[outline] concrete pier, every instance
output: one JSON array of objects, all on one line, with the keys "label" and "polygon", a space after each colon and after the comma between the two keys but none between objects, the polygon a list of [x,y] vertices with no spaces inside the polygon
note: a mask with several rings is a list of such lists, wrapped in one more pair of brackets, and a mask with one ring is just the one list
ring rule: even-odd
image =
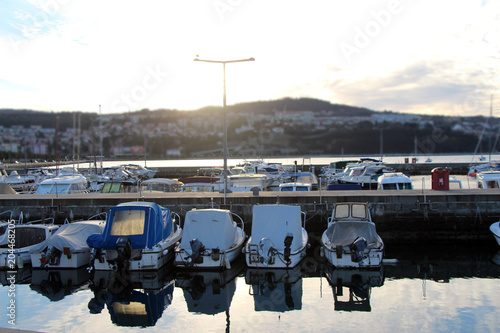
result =
[{"label": "concrete pier", "polygon": [[[11,210],[16,220],[22,211],[24,221],[53,217],[61,224],[66,219],[73,221],[87,218],[99,212],[106,212],[111,207],[123,202],[140,200],[154,202],[171,209],[183,218],[186,212],[194,208],[226,208],[241,216],[246,223],[244,228],[250,233],[252,206],[260,204],[277,204],[299,205],[306,214],[306,229],[316,237],[327,227],[327,219],[331,214],[334,202],[369,202],[371,209],[372,217],[383,240],[475,240],[484,239],[488,241],[494,241],[489,229],[490,224],[500,219],[500,191],[496,189],[464,189],[445,191],[426,190],[384,191],[322,191],[300,192],[240,192],[227,194],[224,201],[224,194],[211,192],[201,193],[151,193],[147,192],[112,194],[27,195],[0,195],[0,213]],[[4,220],[6,215],[0,216]]]}]

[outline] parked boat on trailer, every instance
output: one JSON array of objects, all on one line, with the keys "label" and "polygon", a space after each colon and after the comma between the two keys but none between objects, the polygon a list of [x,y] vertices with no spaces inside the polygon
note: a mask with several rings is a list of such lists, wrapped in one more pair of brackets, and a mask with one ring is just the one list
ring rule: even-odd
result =
[{"label": "parked boat on trailer", "polygon": [[175,245],[181,238],[182,231],[178,220],[172,218],[170,210],[155,203],[145,202],[128,202],[112,207],[107,214],[106,225],[102,234],[93,234],[88,237],[87,242],[92,249],[90,261],[90,267],[99,270],[133,271],[138,270],[157,270],[173,258]]},{"label": "parked boat on trailer", "polygon": [[295,266],[305,257],[309,239],[305,226],[305,214],[301,212],[300,206],[278,205],[254,205],[253,209],[252,228],[251,235],[244,249],[247,266],[257,268],[291,268]]},{"label": "parked boat on trailer", "polygon": [[[178,267],[197,269],[229,269],[232,263],[239,255],[246,239],[246,235],[244,231],[244,221],[237,215],[232,213],[228,210],[216,209],[194,209],[186,213],[184,222],[182,239],[175,251],[175,256],[174,265]],[[233,220],[235,216],[238,223]]]},{"label": "parked boat on trailer", "polygon": [[322,253],[333,266],[341,268],[375,268],[381,266],[384,252],[384,243],[376,231],[375,224],[372,222],[368,204],[364,203],[351,202],[351,203],[340,202],[335,204],[332,215],[328,220],[328,227],[321,236]]}]

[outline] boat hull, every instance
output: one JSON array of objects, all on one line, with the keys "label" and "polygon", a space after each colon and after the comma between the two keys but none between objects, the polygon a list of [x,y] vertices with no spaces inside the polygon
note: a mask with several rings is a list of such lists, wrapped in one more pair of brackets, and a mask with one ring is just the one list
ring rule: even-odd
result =
[{"label": "boat hull", "polygon": [[200,254],[196,262],[192,263],[188,258],[189,254],[185,249],[181,249],[179,245],[175,252],[174,266],[189,269],[231,269],[231,263],[241,254],[245,239],[245,234],[242,229],[238,228],[239,235],[237,244],[229,249],[217,253],[212,250],[207,251],[204,254]]},{"label": "boat hull", "polygon": [[30,256],[31,264],[33,269],[60,269],[64,268],[73,269],[79,268],[89,264],[90,258],[90,248],[89,250],[78,252],[73,252],[68,255],[61,254],[59,258],[49,261],[42,267],[42,263],[43,259],[42,257],[42,253],[32,253]]},{"label": "boat hull", "polygon": [[327,241],[327,237],[324,233],[321,240],[321,244],[324,254],[323,254],[329,263],[338,268],[349,269],[351,268],[356,269],[366,268],[364,269],[374,269],[379,268],[382,264],[384,248],[370,249],[366,249],[363,253],[363,259],[358,261],[353,260],[353,254],[349,247],[342,247],[341,251],[337,251],[337,247],[330,245]]},{"label": "boat hull", "polygon": [[490,230],[492,233],[495,239],[499,246],[500,246],[500,222],[495,222],[490,226]]},{"label": "boat hull", "polygon": [[[174,254],[176,243],[180,241],[181,237],[181,231],[179,228],[171,237],[157,245],[152,249],[136,250],[141,252],[137,259],[130,258],[129,264],[128,271],[158,270],[174,258]],[[116,251],[110,250],[102,250],[100,255],[96,257],[93,266],[96,271],[103,270],[117,270],[116,255]]]},{"label": "boat hull", "polygon": [[307,246],[308,242],[308,235],[306,230],[302,227],[302,245],[297,251],[290,253],[290,259],[288,263],[283,260],[282,253],[278,253],[267,260],[261,260],[260,255],[252,249],[258,248],[258,243],[253,243],[252,238],[249,239],[245,247],[245,259],[248,267],[253,268],[265,268],[272,269],[277,268],[281,269],[292,268],[298,265],[306,255]]}]

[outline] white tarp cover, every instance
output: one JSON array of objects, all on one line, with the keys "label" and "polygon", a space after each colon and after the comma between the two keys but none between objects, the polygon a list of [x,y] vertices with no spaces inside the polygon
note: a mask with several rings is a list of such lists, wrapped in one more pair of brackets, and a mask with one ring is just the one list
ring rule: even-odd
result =
[{"label": "white tarp cover", "polygon": [[218,248],[221,250],[225,250],[230,248],[234,245],[236,238],[236,224],[232,219],[230,211],[217,209],[203,209],[199,210],[192,210],[186,213],[181,243],[181,249],[191,251],[190,241],[196,238],[203,243],[206,249]]},{"label": "white tarp cover", "polygon": [[269,238],[272,242],[276,250],[280,251],[284,251],[284,241],[287,233],[291,233],[293,237],[291,248],[292,253],[298,251],[303,246],[302,237],[302,230],[301,211],[299,206],[275,205],[253,205],[252,231],[251,235],[253,244],[258,244],[261,239],[265,237]]},{"label": "white tarp cover", "polygon": [[357,237],[363,237],[367,240],[368,248],[378,248],[382,246],[383,242],[379,235],[377,234],[374,222],[367,222],[357,221],[353,222],[349,221],[343,221],[341,222],[332,223],[326,232],[326,235],[334,247],[338,245],[345,246],[352,244]]},{"label": "white tarp cover", "polygon": [[47,245],[51,245],[61,251],[63,251],[63,247],[69,247],[71,251],[81,251],[89,248],[86,242],[87,238],[92,234],[101,234],[104,228],[105,223],[102,221],[83,221],[81,222],[75,222],[62,225],[59,229],[49,240]]}]

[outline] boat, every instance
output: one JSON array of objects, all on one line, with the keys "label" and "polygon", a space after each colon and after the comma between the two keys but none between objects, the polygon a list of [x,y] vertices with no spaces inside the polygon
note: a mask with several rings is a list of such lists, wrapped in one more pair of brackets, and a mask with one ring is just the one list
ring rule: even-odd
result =
[{"label": "boat", "polygon": [[[232,263],[240,254],[247,236],[244,231],[244,223],[242,218],[228,210],[216,209],[194,209],[187,212],[184,220],[183,235],[180,244],[176,247],[174,265],[178,267],[197,269],[229,269]],[[233,220],[233,216],[237,218],[238,223]]]},{"label": "boat", "polygon": [[478,182],[478,187],[482,189],[489,189],[496,188],[496,189],[500,188],[499,183],[500,185],[500,171],[482,171],[484,172],[479,172],[476,174],[476,178]]},{"label": "boat", "polygon": [[500,222],[496,222],[490,225],[490,230],[492,233],[499,246],[500,246]]},{"label": "boat", "polygon": [[469,168],[468,173],[467,175],[471,177],[476,177],[478,173],[480,173],[488,171],[500,171],[500,167],[498,162],[494,162],[490,163],[486,163],[471,165]]},{"label": "boat", "polygon": [[321,249],[322,253],[333,266],[340,268],[376,268],[381,266],[384,252],[384,243],[376,231],[375,225],[372,221],[368,203],[346,202],[339,202],[334,205],[332,215],[328,220],[328,227],[323,233],[321,239]]},{"label": "boat", "polygon": [[296,266],[305,256],[309,240],[307,232],[305,229],[305,214],[301,212],[300,206],[282,205],[277,204],[275,205],[257,205],[253,206],[253,211],[251,235],[244,249],[247,266],[253,268],[291,268]]},{"label": "boat", "polygon": [[62,194],[83,193],[87,193],[88,180],[82,175],[76,174],[74,175],[68,175],[58,176],[51,178],[46,179],[40,182],[34,192],[36,194]]},{"label": "boat", "polygon": [[131,174],[135,179],[140,180],[144,180],[154,178],[158,170],[156,169],[149,169],[140,165],[134,164],[123,164],[119,166],[119,167],[123,169],[127,172]]},{"label": "boat", "polygon": [[162,193],[167,192],[177,192],[181,191],[182,183],[176,179],[162,178],[153,178],[145,180],[141,184],[141,191],[146,192]]},{"label": "boat", "polygon": [[285,174],[280,175],[281,182],[278,189],[280,191],[310,191],[318,189],[318,178],[314,173],[310,172],[299,172],[295,173],[291,173]]},{"label": "boat", "polygon": [[16,237],[10,239],[14,241],[0,246],[0,268],[14,270],[15,267],[21,268],[31,263],[30,252],[39,251],[46,247],[48,241],[58,229],[60,225],[48,224],[20,224],[18,223],[8,228],[9,232]]},{"label": "boat", "polygon": [[195,182],[191,182],[193,183],[188,183],[181,186],[181,192],[214,192],[214,185],[211,183],[201,182],[197,183]]},{"label": "boat", "polygon": [[155,203],[147,202],[126,202],[111,208],[107,214],[106,223],[103,233],[90,235],[87,240],[87,244],[92,248],[90,261],[89,270],[116,270],[120,271],[151,270],[157,270],[173,258],[175,245],[181,238],[182,231],[178,219],[173,219],[170,210]]},{"label": "boat", "polygon": [[63,224],[48,241],[45,248],[35,251],[30,254],[32,268],[55,269],[67,268],[74,269],[88,265],[90,258],[90,248],[86,242],[87,238],[92,234],[101,234],[104,229],[105,220],[90,220],[86,221],[80,221]]},{"label": "boat", "polygon": [[377,181],[378,183],[378,190],[409,190],[413,189],[411,178],[406,175],[400,172],[395,173],[385,173],[380,176]]},{"label": "boat", "polygon": [[[243,167],[233,167],[229,172],[227,179],[227,188],[232,192],[239,192],[250,191],[255,188],[258,188],[260,191],[264,190],[270,186],[274,179],[268,177],[264,174],[250,173],[246,172]],[[214,183],[214,191],[221,192],[224,190],[224,180],[223,175],[219,177],[221,178]]]},{"label": "boat", "polygon": [[377,180],[382,174],[395,171],[393,168],[386,166],[381,160],[368,159],[361,159],[358,163],[346,165],[344,172],[336,174],[335,176],[330,178],[329,183],[347,184],[359,184],[364,189],[376,189],[378,185],[378,181]]}]

